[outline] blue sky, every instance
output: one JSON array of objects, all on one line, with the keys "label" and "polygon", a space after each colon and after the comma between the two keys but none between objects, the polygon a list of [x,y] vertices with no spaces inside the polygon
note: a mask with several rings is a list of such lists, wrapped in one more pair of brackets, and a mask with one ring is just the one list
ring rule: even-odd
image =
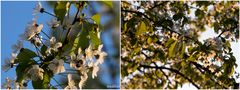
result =
[{"label": "blue sky", "polygon": [[[16,1],[12,2],[7,2],[3,1],[5,2],[1,2],[2,7],[1,8],[1,64],[4,64],[4,59],[11,56],[12,51],[11,46],[16,43],[19,38],[19,35],[23,33],[24,33],[27,23],[31,21],[34,16],[33,17],[32,12],[36,5],[36,2],[24,2]],[[6,77],[11,77],[9,78],[14,79],[16,78],[14,69],[11,69],[7,72],[1,71],[1,82],[2,84]],[[38,17],[38,23],[45,22],[51,18],[53,17],[47,15],[43,15],[39,14]],[[24,47],[32,48],[34,47],[28,44],[30,43],[24,43]],[[47,7],[44,3],[43,6],[43,7]],[[44,27],[45,30],[48,27]]]},{"label": "blue sky", "polygon": [[[11,46],[16,43],[19,38],[19,35],[23,33],[24,33],[26,27],[28,22],[30,22],[34,17],[32,14],[32,12],[35,7],[37,3],[34,1],[3,1],[5,2],[1,2],[1,65],[5,63],[4,62],[5,58],[10,57],[12,52]],[[111,34],[111,29],[110,32],[106,32],[102,33],[105,35],[102,38],[104,42],[103,42],[106,46],[103,47],[108,47],[107,49],[107,53],[117,52],[116,51],[112,45],[113,45],[112,40],[109,34]],[[47,24],[53,17],[49,15],[45,14],[37,14],[38,17],[37,22],[38,23],[43,23],[44,25],[43,31],[48,32],[49,28]],[[16,77],[15,73],[15,69],[11,69],[7,72],[1,71],[1,83],[3,83],[4,82],[6,77],[10,77],[11,79],[15,79]],[[103,75],[105,74],[99,76],[105,79],[100,79],[106,84],[113,84],[114,82],[113,82],[109,80],[110,76],[108,75]],[[45,3],[47,2],[41,2],[42,5],[47,11],[52,13],[54,11]],[[34,46],[30,45],[29,42],[25,42],[23,47],[30,48],[35,51]],[[118,79],[115,82],[117,84],[116,82],[120,82],[120,79],[118,75]],[[105,68],[107,68],[106,65],[101,65]],[[30,84],[30,82],[28,86],[32,86]],[[99,9],[101,8],[97,8],[95,9]],[[111,62],[111,57],[110,60]]]}]

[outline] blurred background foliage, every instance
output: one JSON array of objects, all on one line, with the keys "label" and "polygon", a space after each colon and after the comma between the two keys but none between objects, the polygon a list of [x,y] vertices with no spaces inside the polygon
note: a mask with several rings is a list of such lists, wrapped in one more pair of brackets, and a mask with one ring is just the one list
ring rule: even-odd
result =
[{"label": "blurred background foliage", "polygon": [[[195,1],[191,2],[185,1],[143,1],[122,1],[121,4],[121,74],[121,88],[177,88],[181,86],[185,83],[190,83],[197,88],[239,88],[239,81],[238,84],[235,80],[239,78],[239,73],[237,73],[235,69],[238,65],[236,63],[236,59],[233,54],[230,42],[237,42],[239,38],[239,2],[235,1]],[[213,30],[218,36],[201,41],[199,39],[200,35],[207,30]],[[214,28],[212,29],[206,29],[208,28]]]}]

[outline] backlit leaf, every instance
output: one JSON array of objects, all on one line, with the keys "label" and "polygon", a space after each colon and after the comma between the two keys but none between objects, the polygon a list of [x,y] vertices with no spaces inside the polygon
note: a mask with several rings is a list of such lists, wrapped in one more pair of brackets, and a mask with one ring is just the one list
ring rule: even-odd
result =
[{"label": "backlit leaf", "polygon": [[29,66],[30,66],[36,63],[34,60],[26,60],[30,62],[20,63],[18,64],[16,68],[16,73],[17,77],[16,82],[23,83],[24,78],[25,79],[27,71],[28,71]]},{"label": "backlit leaf", "polygon": [[102,3],[110,7],[111,8],[113,8],[113,2],[111,1],[102,1]]},{"label": "backlit leaf", "polygon": [[58,19],[59,20],[62,22],[63,22],[63,20],[69,8],[68,8],[70,4],[69,2],[63,1],[58,1],[55,5],[54,12],[56,16]]},{"label": "backlit leaf", "polygon": [[145,23],[142,21],[141,21],[139,26],[138,27],[136,32],[136,36],[138,36],[146,32],[147,31],[147,27]]},{"label": "backlit leaf", "polygon": [[152,39],[150,36],[147,40],[147,43],[150,44],[151,44],[153,40]]},{"label": "backlit leaf", "polygon": [[175,49],[178,42],[179,41],[175,41],[172,45],[171,43],[171,47],[170,45],[168,56],[169,54],[169,58],[174,57],[175,53]]},{"label": "backlit leaf", "polygon": [[165,45],[166,47],[170,47],[170,46],[175,40],[171,38],[169,39],[168,40]]},{"label": "backlit leaf", "polygon": [[98,36],[98,32],[97,32],[93,30],[89,32],[89,35],[92,43],[95,49],[96,48],[101,44],[101,41],[99,37]]},{"label": "backlit leaf", "polygon": [[91,17],[96,23],[98,26],[100,24],[101,16],[100,14],[96,14]]},{"label": "backlit leaf", "polygon": [[185,51],[186,46],[184,42],[182,43],[181,56],[179,57],[183,58]]},{"label": "backlit leaf", "polygon": [[32,86],[33,84],[34,89],[47,89],[51,87],[49,87],[51,76],[52,78],[51,72],[49,72],[46,70],[44,70],[43,79],[44,80],[32,81]]},{"label": "backlit leaf", "polygon": [[21,63],[25,62],[29,62],[27,61],[30,60],[32,58],[37,57],[37,54],[29,49],[23,48],[22,48],[17,56],[17,59],[15,61],[16,63],[20,63],[21,61]]}]

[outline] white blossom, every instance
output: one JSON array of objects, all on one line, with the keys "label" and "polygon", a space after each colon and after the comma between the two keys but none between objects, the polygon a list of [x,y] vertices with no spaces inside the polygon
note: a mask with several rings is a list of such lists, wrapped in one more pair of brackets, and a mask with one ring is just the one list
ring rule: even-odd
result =
[{"label": "white blossom", "polygon": [[54,74],[61,73],[61,72],[65,72],[64,63],[64,62],[61,58],[60,60],[55,58],[56,59],[53,59],[49,65],[48,64],[49,69],[53,71]]},{"label": "white blossom", "polygon": [[31,41],[34,45],[39,46],[43,45],[42,44],[42,36],[36,37],[36,36],[32,38]]},{"label": "white blossom", "polygon": [[140,54],[140,58],[144,60],[146,59],[146,56],[144,54]]},{"label": "white blossom", "polygon": [[142,8],[138,10],[139,12],[144,13],[146,11]]},{"label": "white blossom", "polygon": [[28,70],[28,74],[31,80],[36,81],[38,80],[42,80],[43,78],[43,74],[44,70],[43,69],[38,66],[40,65],[32,65],[32,67]]},{"label": "white blossom", "polygon": [[124,58],[128,56],[129,52],[128,50],[127,52],[127,50],[123,48],[121,52],[121,57]]},{"label": "white blossom", "polygon": [[93,80],[95,76],[96,77],[97,77],[97,73],[99,70],[99,68],[96,64],[93,68],[92,75]]},{"label": "white blossom", "polygon": [[47,52],[45,53],[50,54],[52,49],[54,51],[57,52],[58,50],[58,48],[62,47],[62,43],[60,42],[56,42],[56,38],[54,37],[52,37],[49,42],[50,43],[50,47],[45,51]]},{"label": "white blossom", "polygon": [[73,79],[72,80],[72,75],[70,74],[68,74],[68,86],[67,86],[63,89],[77,89],[77,86],[76,88],[75,83]]},{"label": "white blossom", "polygon": [[35,36],[35,35],[40,33],[43,27],[43,24],[39,24],[39,26],[36,22],[36,18],[35,17],[32,21],[32,22],[29,23],[26,29],[24,34],[23,34],[20,36],[24,39],[22,40],[28,40],[33,39],[31,38]]},{"label": "white blossom", "polygon": [[11,84],[15,81],[12,80],[8,78],[10,77],[6,77],[6,79],[5,83],[2,84],[2,89],[12,89],[12,85],[14,84]]},{"label": "white blossom", "polygon": [[12,45],[13,52],[16,53],[18,52],[16,51],[19,51],[23,46],[23,45],[22,41],[18,40],[16,44]]},{"label": "white blossom", "polygon": [[102,51],[99,55],[99,59],[98,57],[97,61],[100,65],[101,64],[103,63],[105,58],[107,55],[107,53],[103,52]]},{"label": "white blossom", "polygon": [[214,74],[218,77],[222,75],[222,72],[220,71]]},{"label": "white blossom", "polygon": [[3,72],[4,71],[8,71],[9,69],[13,67],[15,59],[17,58],[17,54],[16,53],[12,53],[11,56],[11,58],[6,58],[5,61],[4,65],[2,67]]},{"label": "white blossom", "polygon": [[94,51],[94,55],[95,55],[99,56],[95,58],[97,58],[97,62],[98,64],[102,64],[104,61],[105,56],[107,56],[107,53],[102,51],[103,44],[102,46],[102,44],[98,46],[98,50]]},{"label": "white blossom", "polygon": [[81,79],[79,83],[79,87],[81,90],[87,80],[88,78],[88,77],[87,73],[82,73]]},{"label": "white blossom", "polygon": [[31,15],[35,15],[41,11],[42,7],[41,2],[40,4],[39,0],[36,6],[33,11],[33,14]]},{"label": "white blossom", "polygon": [[71,60],[70,63],[70,67],[74,68],[78,70],[85,65],[86,62],[85,59],[86,61],[85,56],[80,52],[82,51],[80,47],[78,50],[78,52],[77,56],[74,54],[70,56]]},{"label": "white blossom", "polygon": [[92,61],[93,59],[93,54],[94,56],[92,49],[92,45],[91,43],[87,49],[85,49],[86,59]]}]

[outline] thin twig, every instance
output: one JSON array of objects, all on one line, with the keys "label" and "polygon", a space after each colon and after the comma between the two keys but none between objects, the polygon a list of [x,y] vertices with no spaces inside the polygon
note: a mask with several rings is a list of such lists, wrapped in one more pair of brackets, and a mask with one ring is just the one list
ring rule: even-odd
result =
[{"label": "thin twig", "polygon": [[55,15],[44,10],[43,12],[47,14],[57,18]]},{"label": "thin twig", "polygon": [[[76,14],[75,15],[74,19],[71,25],[74,25],[75,24],[77,20],[76,20],[78,15],[80,11],[80,7],[82,7],[82,4],[85,4],[83,3],[79,3],[79,6]],[[67,32],[65,38],[64,42],[63,43],[64,45],[67,41],[67,37],[68,37],[71,30],[71,27],[70,27]]]},{"label": "thin twig", "polygon": [[[212,73],[208,68],[203,67],[195,62],[190,61],[190,63],[192,63],[201,73],[205,73],[200,69],[202,69],[208,73],[214,75],[216,73]],[[227,89],[227,87],[223,85],[222,85],[214,80],[215,79],[210,78],[210,79],[220,86],[226,89]]]},{"label": "thin twig", "polygon": [[200,87],[195,83],[194,82],[194,81],[189,78],[182,73],[175,69],[165,67],[161,66],[159,67],[155,66],[141,65],[140,66],[140,67],[149,68],[161,69],[165,69],[173,72],[180,75],[181,76],[186,79],[191,83],[197,88],[200,89]]},{"label": "thin twig", "polygon": [[143,16],[149,20],[151,21],[155,21],[154,20],[150,18],[145,14],[138,11],[125,10],[122,8],[121,7],[121,11],[124,12],[134,13],[138,15]]},{"label": "thin twig", "polygon": [[149,11],[151,11],[155,8],[159,6],[162,6],[166,3],[163,2],[159,4],[155,4],[154,6],[149,9]]},{"label": "thin twig", "polygon": [[35,46],[37,54],[40,60],[42,60],[42,59],[39,53],[40,51],[34,43],[32,44]]},{"label": "thin twig", "polygon": [[42,44],[46,46],[43,42],[38,34],[37,35],[37,36],[41,42]]},{"label": "thin twig", "polygon": [[42,33],[50,39],[50,35],[49,37],[42,29],[41,31]]}]

